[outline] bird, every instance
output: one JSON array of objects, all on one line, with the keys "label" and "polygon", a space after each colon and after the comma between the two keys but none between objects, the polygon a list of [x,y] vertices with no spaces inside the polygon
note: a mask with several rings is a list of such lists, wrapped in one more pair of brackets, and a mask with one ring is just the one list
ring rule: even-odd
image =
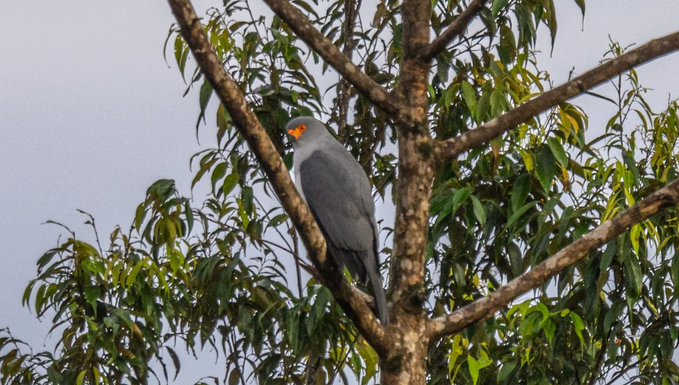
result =
[{"label": "bird", "polygon": [[346,266],[354,278],[366,285],[370,281],[379,320],[385,326],[388,322],[387,302],[379,269],[378,236],[378,228],[375,219],[375,206],[372,198],[370,182],[364,170],[347,149],[336,140],[324,124],[312,117],[304,116],[291,119],[285,128],[292,139],[295,185],[310,209],[326,240],[328,252],[342,270]]}]

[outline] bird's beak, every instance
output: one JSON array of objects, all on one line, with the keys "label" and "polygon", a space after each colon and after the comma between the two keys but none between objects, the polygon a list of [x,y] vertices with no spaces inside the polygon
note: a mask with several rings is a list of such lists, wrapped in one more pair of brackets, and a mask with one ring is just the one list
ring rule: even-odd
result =
[{"label": "bird's beak", "polygon": [[303,134],[307,129],[307,125],[301,125],[293,129],[288,130],[288,134],[293,137],[296,139],[294,140],[299,140]]}]

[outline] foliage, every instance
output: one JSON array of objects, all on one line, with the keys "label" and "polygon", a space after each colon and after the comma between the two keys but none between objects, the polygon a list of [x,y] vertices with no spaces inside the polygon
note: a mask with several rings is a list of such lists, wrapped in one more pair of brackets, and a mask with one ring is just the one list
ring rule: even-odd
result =
[{"label": "foliage", "polygon": [[[195,355],[209,345],[225,364],[216,377],[199,379],[197,383],[328,383],[355,378],[364,385],[377,378],[378,358],[343,315],[328,291],[307,275],[295,234],[256,162],[233,127],[223,106],[210,106],[212,89],[197,69],[191,73],[189,50],[175,29],[170,30],[166,49],[173,52],[180,72],[188,81],[187,93],[197,86],[200,111],[196,129],[213,113],[218,146],[196,154],[194,186],[202,182],[210,186],[209,196],[197,208],[179,194],[171,180],[159,180],[149,188],[128,232],[115,227],[103,246],[77,238],[73,232],[38,260],[38,276],[28,284],[23,301],[41,317],[52,317],[52,332],[58,334],[55,352],[34,353],[6,330],[0,330],[0,383],[113,384],[171,380],[181,369],[181,351]],[[595,95],[611,104],[612,117],[601,127],[590,127],[588,116],[582,108],[566,102],[487,145],[447,164],[436,176],[431,208],[427,275],[430,316],[441,316],[489,293],[678,176],[679,104],[672,100],[661,113],[651,108],[635,71],[612,81],[612,91]],[[679,240],[675,209],[639,224],[592,255],[587,262],[566,271],[540,289],[521,297],[513,306],[485,322],[433,344],[428,355],[429,384],[564,384],[632,382],[662,384],[679,383],[679,367],[671,360],[679,342],[679,259],[675,255]],[[313,114],[340,128],[339,137],[362,163],[380,196],[389,202],[396,180],[395,129],[387,116],[354,91],[350,94],[351,118],[343,122],[339,113],[340,85],[334,74],[276,17],[255,17],[249,0],[228,0],[208,12],[204,27],[226,67],[238,82],[289,166],[291,158],[283,127],[290,116]],[[550,87],[549,75],[540,69],[535,53],[540,25],[546,26],[553,44],[557,32],[556,9],[553,0],[493,0],[481,12],[477,24],[438,57],[430,88],[430,123],[436,139],[452,138],[519,105]],[[375,12],[369,21],[360,19],[349,34],[343,24],[348,0],[321,3],[294,1],[338,47],[352,40],[354,60],[378,83],[390,89],[398,82],[398,63],[402,60],[400,2],[383,0],[363,9]],[[433,2],[432,27],[437,35],[450,24],[465,2],[440,0]],[[612,43],[607,59],[620,55],[624,49]],[[86,216],[95,231],[94,219]]]}]

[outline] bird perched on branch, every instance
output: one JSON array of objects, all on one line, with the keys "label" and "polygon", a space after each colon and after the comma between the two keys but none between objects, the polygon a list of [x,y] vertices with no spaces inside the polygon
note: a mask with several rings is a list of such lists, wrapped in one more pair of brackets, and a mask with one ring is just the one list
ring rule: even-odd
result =
[{"label": "bird perched on branch", "polygon": [[295,180],[298,189],[308,205],[326,239],[328,253],[340,267],[347,266],[353,277],[365,284],[370,281],[375,300],[378,317],[383,324],[388,324],[386,297],[379,272],[378,231],[374,216],[375,209],[369,181],[364,171],[355,159],[330,133],[325,125],[312,117],[298,117],[290,121],[287,126],[288,133],[293,139]]}]

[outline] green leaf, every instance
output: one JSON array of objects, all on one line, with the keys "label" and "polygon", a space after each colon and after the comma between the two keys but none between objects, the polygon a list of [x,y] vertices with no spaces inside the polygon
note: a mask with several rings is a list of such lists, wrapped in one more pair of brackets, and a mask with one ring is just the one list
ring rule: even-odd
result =
[{"label": "green leaf", "polygon": [[231,385],[236,385],[241,384],[241,373],[239,367],[234,367],[229,374],[228,384]]},{"label": "green leaf", "polygon": [[586,346],[585,343],[584,337],[582,333],[583,330],[585,330],[585,324],[583,320],[579,315],[574,312],[570,312],[569,315],[573,323],[575,330],[576,333],[583,347]]},{"label": "green leaf", "polygon": [[641,225],[638,224],[631,227],[629,234],[629,239],[635,254],[639,255],[640,248],[641,242],[640,244],[641,232]]},{"label": "green leaf", "polygon": [[188,224],[187,237],[191,232],[193,227],[194,221],[193,212],[191,208],[189,199],[185,199],[184,202],[184,210],[186,218],[187,226]]},{"label": "green leaf", "polygon": [[556,174],[556,165],[555,160],[551,152],[548,147],[543,147],[538,155],[538,160],[536,166],[536,170],[538,178],[544,190],[548,192],[551,190],[552,183],[554,178]]},{"label": "green leaf", "polygon": [[181,368],[181,362],[178,356],[174,350],[168,346],[165,346],[170,356],[172,361],[175,368],[175,373],[173,381],[176,380]]},{"label": "green leaf", "polygon": [[469,197],[471,195],[472,189],[468,187],[466,187],[456,191],[453,195],[452,200],[452,214],[456,213],[459,208]]},{"label": "green leaf", "polygon": [[500,13],[505,7],[508,4],[509,0],[493,0],[492,7],[492,13],[493,17],[497,17]]},{"label": "green leaf", "polygon": [[287,336],[291,349],[296,350],[298,346],[299,342],[299,320],[300,322],[298,310],[293,308],[288,311],[286,317],[286,322]]},{"label": "green leaf", "polygon": [[222,188],[222,190],[225,196],[231,193],[239,181],[239,176],[235,171],[225,178]]},{"label": "green leaf", "polygon": [[500,370],[497,378],[499,383],[502,383],[509,379],[509,377],[516,367],[517,365],[517,361],[511,360],[513,361],[504,362],[501,369]]},{"label": "green leaf", "polygon": [[86,370],[81,370],[76,379],[76,385],[83,385],[85,376],[87,372]]},{"label": "green leaf", "polygon": [[226,174],[226,173],[228,166],[227,162],[222,162],[217,165],[212,173],[211,178],[212,190],[214,194],[215,190],[215,187],[217,182],[223,178]]},{"label": "green leaf", "polygon": [[45,295],[45,294],[47,287],[46,285],[41,285],[38,289],[35,298],[35,308],[36,314],[41,314],[42,310],[45,305],[45,303],[48,299]]},{"label": "green leaf", "polygon": [[146,214],[146,205],[142,204],[138,205],[138,206],[135,212],[134,227],[137,231],[141,231],[141,226],[145,218]]},{"label": "green leaf", "polygon": [[516,42],[514,34],[511,28],[507,25],[503,25],[500,30],[500,44],[497,49],[500,56],[501,60],[504,64],[511,64],[516,58],[517,53],[516,46]]},{"label": "green leaf", "polygon": [[672,263],[671,268],[671,275],[674,289],[679,288],[679,258],[675,256]]},{"label": "green leaf", "polygon": [[183,79],[185,79],[185,68],[188,57],[189,51],[188,47],[184,45],[184,42],[180,34],[178,33],[174,43],[174,51],[176,62],[178,66]]},{"label": "green leaf", "polygon": [[553,49],[555,41],[558,28],[558,23],[555,6],[553,0],[542,0],[545,5],[545,15],[546,19],[545,23],[548,27],[550,32],[551,42],[552,49]]},{"label": "green leaf", "polygon": [[490,98],[490,108],[492,117],[496,117],[500,115],[507,110],[507,102],[504,93],[499,88],[495,88],[492,92]]},{"label": "green leaf", "polygon": [[521,45],[526,45],[533,44],[535,40],[536,28],[534,20],[533,13],[527,4],[520,3],[515,6],[514,10],[518,22],[519,36],[519,40]]},{"label": "green leaf", "polygon": [[564,169],[568,167],[568,156],[562,145],[558,139],[552,137],[548,139],[548,145],[554,157],[559,164]]},{"label": "green leaf", "polygon": [[476,109],[477,105],[477,101],[476,92],[472,85],[466,81],[461,82],[462,95],[469,110],[473,114]]},{"label": "green leaf", "polygon": [[610,330],[614,323],[619,322],[623,311],[625,309],[626,305],[624,301],[618,301],[612,304],[612,305],[605,314],[603,323],[604,329],[602,330]]},{"label": "green leaf", "polygon": [[511,197],[512,211],[516,212],[525,202],[531,187],[531,179],[529,175],[524,173],[517,178],[512,189]]},{"label": "green leaf", "polygon": [[319,291],[316,296],[316,300],[313,304],[312,309],[309,316],[306,320],[306,327],[308,335],[313,336],[318,330],[320,322],[326,313],[326,308],[328,303],[330,299],[328,290],[323,287]]},{"label": "green leaf", "polygon": [[549,316],[543,320],[541,324],[541,327],[546,336],[548,340],[549,344],[552,344],[556,330],[557,326],[556,325],[552,320]]},{"label": "green leaf", "polygon": [[617,246],[615,241],[610,241],[612,242],[609,242],[602,256],[600,263],[600,269],[603,271],[607,270],[610,266],[614,256],[615,256],[616,252]]},{"label": "green leaf", "polygon": [[268,222],[268,226],[271,227],[276,227],[288,220],[288,216],[285,214],[279,214],[273,218]]},{"label": "green leaf", "polygon": [[201,166],[200,168],[192,180],[191,187],[194,188],[196,184],[200,181],[205,173],[211,169],[214,164],[219,160],[215,158],[213,158],[203,164],[201,161]]},{"label": "green leaf", "polygon": [[518,210],[514,212],[507,222],[505,228],[509,228],[510,227],[529,210],[537,205],[538,201],[532,201],[522,207]]},{"label": "green leaf", "polygon": [[125,283],[126,286],[129,287],[135,282],[137,276],[143,267],[144,267],[145,263],[144,261],[139,261],[130,271],[130,272],[127,277]]},{"label": "green leaf", "polygon": [[232,123],[231,118],[228,112],[225,108],[223,104],[220,103],[216,115],[216,122],[218,129],[217,137],[220,144],[221,144],[225,134],[230,127]]},{"label": "green leaf", "polygon": [[471,356],[472,355],[468,356],[467,361],[470,373],[472,377],[473,384],[477,384],[479,378],[480,370],[488,366],[492,363],[492,360],[490,359],[485,351],[481,351],[478,360]]},{"label": "green leaf", "polygon": [[586,8],[585,0],[575,0],[575,2],[580,9],[583,17],[584,19]]},{"label": "green leaf", "polygon": [[86,302],[92,306],[92,308],[96,310],[97,301],[102,295],[101,289],[97,286],[89,286],[84,289],[84,295]]},{"label": "green leaf", "polygon": [[633,291],[634,296],[637,298],[641,295],[643,287],[643,279],[644,277],[641,271],[641,267],[639,262],[636,257],[630,253],[625,259],[624,264],[626,276],[626,281],[628,285]]},{"label": "green leaf", "polygon": [[478,361],[471,356],[468,356],[467,361],[469,371],[473,381],[473,384],[476,385],[478,381],[479,373],[480,370]]},{"label": "green leaf", "polygon": [[196,125],[197,130],[201,120],[205,123],[205,114],[208,103],[212,95],[213,91],[212,87],[208,80],[205,79],[200,89],[199,98],[200,113]]},{"label": "green leaf", "polygon": [[490,113],[491,106],[490,105],[490,92],[484,92],[480,98],[474,115],[478,123],[479,122],[484,121]]},{"label": "green leaf", "polygon": [[532,172],[534,170],[535,166],[535,162],[533,153],[528,151],[520,151],[520,153],[526,169],[528,172]]},{"label": "green leaf", "polygon": [[478,199],[473,195],[470,196],[470,197],[472,201],[474,214],[476,218],[482,226],[485,224],[486,220],[486,212],[485,208]]},{"label": "green leaf", "polygon": [[147,193],[152,199],[163,202],[169,199],[171,195],[175,192],[175,181],[172,179],[160,179],[155,182],[148,188]]}]

